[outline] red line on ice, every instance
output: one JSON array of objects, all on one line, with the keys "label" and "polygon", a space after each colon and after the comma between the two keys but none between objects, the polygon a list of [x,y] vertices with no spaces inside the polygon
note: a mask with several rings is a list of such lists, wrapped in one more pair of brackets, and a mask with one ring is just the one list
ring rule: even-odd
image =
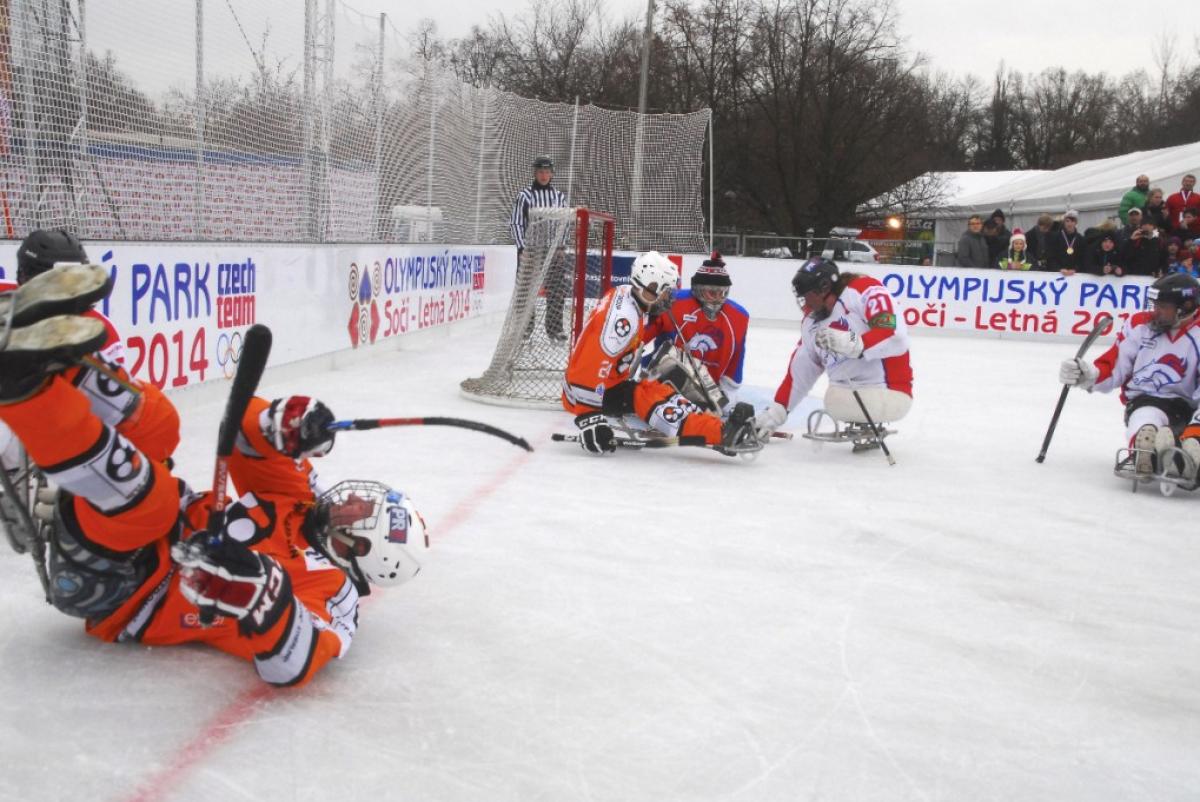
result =
[{"label": "red line on ice", "polygon": [[[156,802],[167,798],[176,788],[186,775],[239,730],[240,726],[257,711],[262,703],[273,697],[275,690],[270,686],[261,683],[243,691],[223,708],[169,759],[164,767],[144,781],[133,794],[125,798],[125,802]],[[469,519],[479,505],[503,486],[530,457],[529,452],[523,452],[490,476],[480,487],[459,501],[443,518],[431,535],[438,540]],[[548,429],[538,439],[543,441],[547,439]]]}]

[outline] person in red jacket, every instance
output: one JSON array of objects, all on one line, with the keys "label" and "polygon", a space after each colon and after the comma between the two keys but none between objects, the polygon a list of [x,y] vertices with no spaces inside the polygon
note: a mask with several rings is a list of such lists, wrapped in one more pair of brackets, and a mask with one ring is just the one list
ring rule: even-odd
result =
[{"label": "person in red jacket", "polygon": [[1168,223],[1172,231],[1177,232],[1183,224],[1182,215],[1184,209],[1195,209],[1200,213],[1200,197],[1194,190],[1197,178],[1192,174],[1188,174],[1182,177],[1180,191],[1168,196],[1165,202]]},{"label": "person in red jacket", "polygon": [[655,342],[656,349],[666,342],[681,349],[686,346],[697,364],[703,365],[728,404],[733,402],[742,382],[746,336],[750,316],[744,307],[729,298],[732,282],[726,265],[719,252],[714,252],[691,277],[690,289],[676,294],[668,312],[653,317],[645,330],[645,340]]},{"label": "person in red jacket", "polygon": [[672,299],[678,274],[675,266],[655,250],[640,255],[632,266],[630,284],[611,288],[589,315],[572,352],[563,378],[562,407],[575,416],[580,446],[589,453],[600,454],[616,451],[615,433],[608,419],[633,414],[666,436],[701,437],[707,445],[741,449],[761,447],[754,436],[753,405],[737,404],[724,424],[719,416],[702,411],[672,385],[651,379],[634,379],[648,317],[665,309]]}]

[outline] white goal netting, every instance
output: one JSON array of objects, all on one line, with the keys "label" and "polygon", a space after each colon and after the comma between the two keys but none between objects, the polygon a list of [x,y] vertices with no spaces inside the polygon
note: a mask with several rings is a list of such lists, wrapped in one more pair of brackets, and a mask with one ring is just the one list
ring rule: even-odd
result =
[{"label": "white goal netting", "polygon": [[[452,73],[414,55],[413,45],[391,17],[361,14],[342,0],[213,0],[125,4],[111,0],[0,0],[0,208],[4,237],[19,238],[35,227],[67,226],[84,239],[324,242],[353,241],[508,243],[507,221],[514,195],[531,180],[531,159],[545,153],[556,161],[555,185],[576,205],[608,210],[616,216],[622,249],[704,250],[701,177],[709,113],[647,115],[533,100],[460,82]],[[634,159],[637,141],[644,143],[641,159]]]},{"label": "white goal netting", "polygon": [[572,344],[577,340],[587,315],[611,285],[614,226],[613,217],[583,208],[532,209],[526,233],[526,246],[519,261],[512,298],[490,366],[481,377],[465,379],[461,384],[463,394],[475,400],[509,406],[552,407],[559,403],[563,376]]}]

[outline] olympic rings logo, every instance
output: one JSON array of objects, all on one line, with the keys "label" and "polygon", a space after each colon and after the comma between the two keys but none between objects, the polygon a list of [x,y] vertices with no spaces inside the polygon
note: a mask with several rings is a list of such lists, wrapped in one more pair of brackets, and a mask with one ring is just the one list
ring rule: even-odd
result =
[{"label": "olympic rings logo", "polygon": [[222,331],[217,342],[217,353],[216,358],[226,378],[232,378],[236,371],[237,364],[242,354],[243,342],[241,333],[236,331],[231,335]]}]

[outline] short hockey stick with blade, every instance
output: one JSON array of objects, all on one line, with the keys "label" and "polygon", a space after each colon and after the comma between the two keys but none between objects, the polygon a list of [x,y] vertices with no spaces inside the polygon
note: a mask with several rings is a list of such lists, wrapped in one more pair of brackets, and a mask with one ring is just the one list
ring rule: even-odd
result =
[{"label": "short hockey stick with blade", "polygon": [[[1036,458],[1036,463],[1043,463],[1071,386],[1066,384],[1062,389],[1047,430],[1040,450]],[[1082,359],[1089,348],[1100,335],[1101,331],[1112,323],[1112,317],[1102,314],[1097,317],[1092,329],[1085,338],[1078,350],[1075,357],[1076,360]]]}]

